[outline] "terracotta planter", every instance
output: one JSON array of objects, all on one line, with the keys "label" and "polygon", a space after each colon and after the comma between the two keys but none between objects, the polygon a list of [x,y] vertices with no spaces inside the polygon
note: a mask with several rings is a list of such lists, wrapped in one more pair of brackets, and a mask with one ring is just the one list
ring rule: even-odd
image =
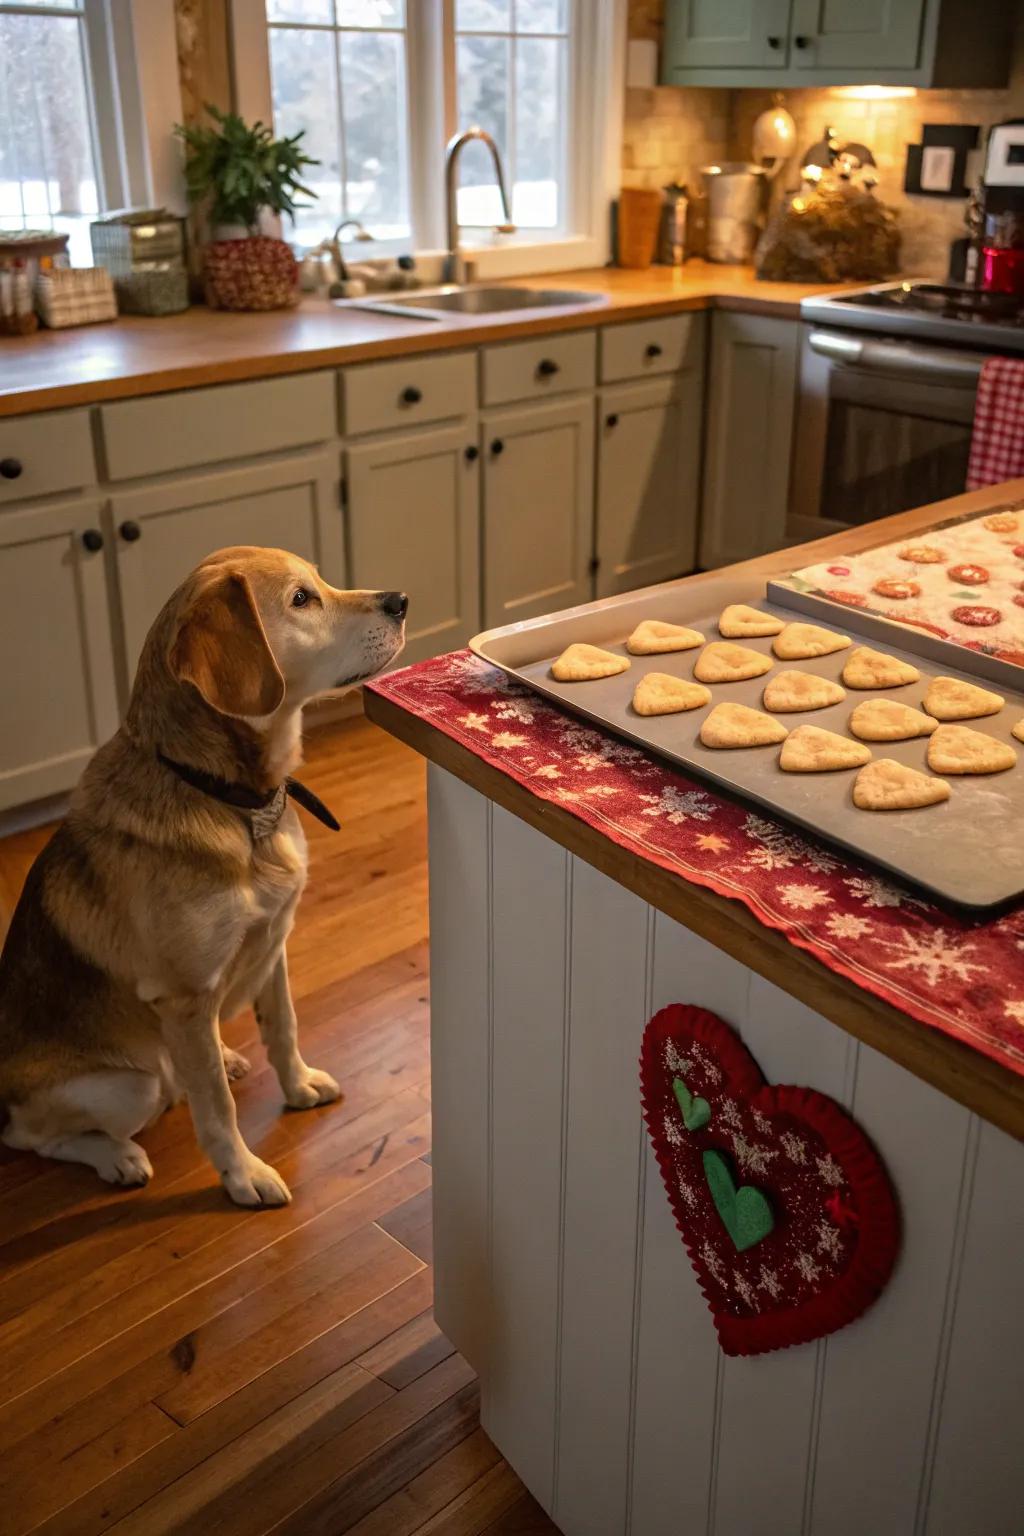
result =
[{"label": "terracotta planter", "polygon": [[203,275],[206,301],[210,307],[246,311],[271,310],[291,306],[298,301],[298,264],[289,246],[282,240],[261,236],[213,241],[205,247]]}]

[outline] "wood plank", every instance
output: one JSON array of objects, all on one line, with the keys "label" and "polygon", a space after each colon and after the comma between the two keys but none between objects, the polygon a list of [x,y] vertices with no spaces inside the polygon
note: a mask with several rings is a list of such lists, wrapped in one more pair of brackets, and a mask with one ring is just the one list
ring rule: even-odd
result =
[{"label": "wood plank", "polygon": [[557,1529],[530,1493],[524,1493],[507,1512],[486,1528],[485,1536],[559,1536]]},{"label": "wood plank", "polygon": [[445,1507],[460,1493],[501,1460],[500,1455],[482,1429],[477,1429],[352,1527],[350,1536],[416,1536],[425,1521]]},{"label": "wood plank", "polygon": [[502,1461],[487,1472],[473,1485],[455,1498],[447,1508],[441,1511],[422,1526],[416,1536],[478,1536],[492,1526],[495,1518],[507,1512],[521,1495],[521,1484],[510,1467]]},{"label": "wood plank", "polygon": [[379,1224],[393,1237],[426,1263],[433,1263],[433,1227],[431,1190],[424,1190],[379,1219]]},{"label": "wood plank", "polygon": [[400,1389],[453,1353],[453,1345],[440,1330],[431,1311],[425,1311],[360,1357],[358,1361],[362,1368],[379,1377],[392,1387]]}]

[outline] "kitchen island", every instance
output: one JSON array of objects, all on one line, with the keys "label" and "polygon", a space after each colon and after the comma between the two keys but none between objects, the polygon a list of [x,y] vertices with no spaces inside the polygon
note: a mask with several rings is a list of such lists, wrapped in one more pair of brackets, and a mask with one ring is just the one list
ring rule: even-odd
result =
[{"label": "kitchen island", "polygon": [[[450,663],[454,716],[409,673],[368,692],[367,714],[429,758],[437,1320],[481,1374],[484,1427],[567,1536],[669,1536],[691,1528],[727,1536],[1014,1535],[1019,1531],[1024,1465],[1020,1452],[1024,1367],[1015,1340],[1024,1251],[1024,1024],[1024,918],[1019,910],[971,930],[865,867],[843,862],[837,875],[811,846],[758,817],[748,892],[669,859],[653,834],[661,819],[683,823],[700,806],[690,845],[724,861],[735,827],[693,784],[646,798],[651,836],[618,838],[599,791],[628,784],[633,768],[616,760],[616,738],[578,743],[593,788],[559,793],[560,760],[539,760],[531,783],[501,764],[531,742],[530,702],[463,657]],[[805,1084],[847,1105],[888,1167],[902,1214],[902,1248],[888,1288],[860,1319],[825,1339],[750,1359],[724,1355],[677,1231],[641,1119],[637,1063],[645,1022],[671,1002],[708,1008],[737,1029],[769,1082]],[[729,573],[768,577],[1024,495],[1020,481],[766,557]],[[998,1009],[1002,1045],[996,1050],[936,1024],[946,990],[984,1017]],[[883,997],[862,962],[874,930],[884,933],[900,988]],[[811,942],[813,909],[830,898],[830,879],[846,885],[854,900],[832,908],[830,948]],[[989,939],[1001,945],[998,975],[977,961]],[[774,884],[782,900],[756,902]]]}]

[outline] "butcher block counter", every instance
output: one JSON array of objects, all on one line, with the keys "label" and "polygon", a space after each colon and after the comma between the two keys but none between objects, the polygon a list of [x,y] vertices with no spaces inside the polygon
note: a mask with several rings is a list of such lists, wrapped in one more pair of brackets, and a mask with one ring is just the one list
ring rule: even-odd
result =
[{"label": "butcher block counter", "polygon": [[859,285],[758,282],[750,269],[692,261],[680,269],[654,267],[646,271],[605,269],[512,279],[507,285],[571,290],[596,295],[596,301],[532,312],[525,320],[514,312],[485,316],[446,316],[436,321],[382,314],[360,307],[339,307],[323,298],[306,298],[296,309],[260,314],[233,314],[196,307],[174,317],[122,317],[116,322],[5,340],[0,345],[0,417],[222,383],[261,378],[597,326],[712,307],[796,319],[802,297]]},{"label": "butcher block counter", "polygon": [[[429,759],[436,1307],[439,1323],[481,1373],[483,1425],[566,1536],[671,1536],[693,1528],[723,1536],[1019,1536],[1024,1480],[1021,1446],[1024,1357],[1016,1339],[1024,1257],[1024,912],[1017,908],[973,924],[843,855],[644,760],[617,739],[556,711],[465,652],[382,680],[367,691],[367,714]],[[895,1193],[901,1236],[894,1267],[877,1300],[839,1331],[752,1357],[723,1352],[672,1212],[641,1114],[638,1063],[646,1021],[672,1003],[707,1010],[738,1033],[767,1083],[808,1087],[844,1106],[876,1151]],[[767,579],[1024,496],[1018,481],[787,550],[723,573]],[[798,1255],[809,1277],[819,1276],[834,1229],[823,1221],[820,1249]],[[732,1140],[753,1184],[759,1166],[749,1144]],[[859,1223],[837,1193],[828,1207]],[[721,571],[684,579],[696,591]],[[732,883],[714,873],[732,860]]]}]

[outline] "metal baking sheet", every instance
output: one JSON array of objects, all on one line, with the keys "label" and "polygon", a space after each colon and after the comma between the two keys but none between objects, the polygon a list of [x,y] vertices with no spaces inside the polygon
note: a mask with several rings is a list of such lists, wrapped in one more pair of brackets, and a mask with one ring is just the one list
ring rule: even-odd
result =
[{"label": "metal baking sheet", "polygon": [[[711,686],[712,704],[702,709],[657,718],[635,715],[630,702],[638,680],[649,670],[691,679],[698,650],[631,659],[630,670],[613,678],[576,684],[556,682],[550,675],[550,662],[572,642],[587,642],[624,655],[627,634],[645,617],[688,625],[717,640],[717,615],[728,602],[747,602],[788,621],[804,615],[765,598],[763,582],[723,577],[700,584],[671,583],[480,634],[470,643],[474,653],[558,704],[759,806],[923,889],[943,903],[979,914],[1020,898],[1024,891],[1024,761],[1001,775],[950,777],[950,801],[915,811],[872,813],[855,808],[850,790],[857,770],[789,775],[778,768],[779,747],[726,750],[707,749],[698,738],[707,710],[726,699],[760,708],[763,689],[772,674],[744,682]],[[843,703],[823,709],[778,716],[790,729],[807,722],[848,735],[847,720],[854,705],[878,694],[920,708],[930,677],[941,674],[978,681],[978,673],[966,666],[935,665],[907,646],[886,643],[885,651],[919,667],[919,683],[877,692],[849,690]],[[963,723],[1024,750],[1011,736],[1011,726],[1024,715],[1024,691],[1000,687],[1008,702],[999,715]],[[927,737],[907,742],[868,744],[876,757],[890,757],[926,772]],[[776,669],[797,668],[839,681],[848,650],[798,662],[775,662]],[[771,638],[736,642],[771,655]],[[824,626],[858,638],[853,628],[826,622]],[[958,661],[970,660],[970,653],[950,647]]]}]

